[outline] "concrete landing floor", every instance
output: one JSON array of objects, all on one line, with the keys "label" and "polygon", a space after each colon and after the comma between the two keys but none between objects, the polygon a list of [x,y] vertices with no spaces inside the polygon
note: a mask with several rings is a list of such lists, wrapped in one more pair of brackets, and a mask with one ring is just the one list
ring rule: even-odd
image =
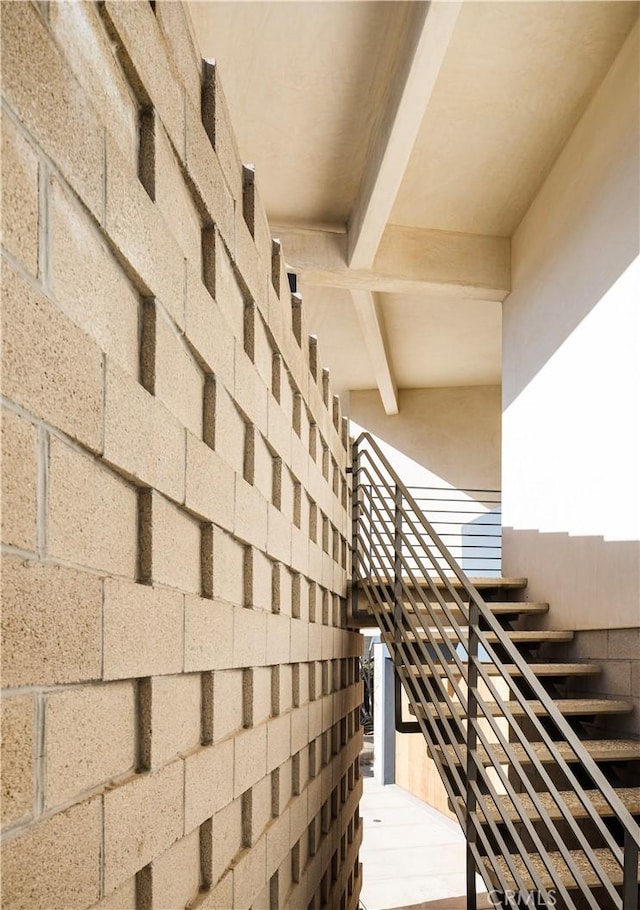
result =
[{"label": "concrete landing floor", "polygon": [[[360,902],[363,910],[414,910],[413,904],[425,910],[453,910],[466,907],[465,895],[465,841],[458,824],[427,805],[396,785],[381,786],[371,776],[363,775],[364,790],[360,810],[364,826],[360,857],[363,864],[363,883]],[[487,891],[478,877],[478,893]],[[486,902],[479,900],[479,906]]]}]

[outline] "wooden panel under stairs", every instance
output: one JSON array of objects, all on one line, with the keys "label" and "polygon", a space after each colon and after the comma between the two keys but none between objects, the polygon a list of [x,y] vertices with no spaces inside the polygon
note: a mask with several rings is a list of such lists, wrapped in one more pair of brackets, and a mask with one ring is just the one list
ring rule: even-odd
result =
[{"label": "wooden panel under stairs", "polygon": [[[536,871],[543,887],[549,889],[557,888],[558,878],[562,881],[567,890],[574,890],[577,886],[575,880],[560,852],[550,852],[548,855],[555,871],[555,880],[550,875],[540,855],[532,852],[528,857]],[[605,848],[598,848],[593,851],[612,884],[619,887],[623,882],[623,872],[611,851]],[[570,850],[570,854],[585,883],[590,887],[597,887],[602,883],[582,850]],[[535,890],[535,884],[521,856],[512,856],[511,861],[521,876],[526,890]],[[504,857],[498,857],[498,863],[509,888],[518,891],[519,887],[511,873]],[[489,878],[495,886],[499,888],[499,882],[489,861],[484,859]]]},{"label": "wooden panel under stairs", "polygon": [[[555,707],[565,716],[582,716],[608,714],[621,714],[630,713],[633,709],[633,704],[627,701],[615,699],[601,699],[575,698],[573,699],[554,699]],[[526,717],[524,706],[515,701],[497,702],[488,700],[485,704],[486,711],[496,718],[502,716],[506,706],[514,717]],[[417,710],[410,706],[410,712],[422,717],[430,717],[436,720],[439,716],[438,709],[432,704],[418,706]],[[459,719],[466,719],[466,712],[461,705],[457,705],[454,713],[447,703],[442,703],[439,707],[444,716],[450,718],[455,714]],[[544,716],[548,713],[546,708],[539,700],[531,700],[526,703],[536,716]],[[478,708],[479,717],[486,712]]]},{"label": "wooden panel under stairs", "polygon": [[[492,821],[499,824],[504,822],[504,817],[517,822],[520,818],[520,814],[509,797],[505,795],[494,798],[486,795],[484,809]],[[590,817],[583,802],[574,791],[563,791],[558,794],[572,818],[580,819]],[[616,795],[631,815],[640,815],[640,787],[616,788]],[[589,790],[587,795],[591,804],[600,817],[612,817],[615,813],[601,792],[597,790]],[[551,793],[543,792],[537,794],[537,798],[543,808],[552,820],[558,820],[564,817],[556,800]],[[529,819],[535,821],[540,819],[540,815],[530,796],[524,793],[518,795],[523,811]],[[486,823],[485,812],[478,807],[477,811],[480,823]],[[460,797],[457,801],[464,814],[464,800]]]},{"label": "wooden panel under stairs", "polygon": [[[615,739],[607,740],[582,740],[581,745],[595,762],[619,762],[640,761],[640,741]],[[526,765],[531,763],[522,745],[518,743],[509,744],[508,752],[498,745],[491,746],[499,764],[510,764],[513,758]],[[542,764],[555,764],[556,760],[543,742],[533,742],[528,745]],[[561,757],[569,763],[579,762],[569,744],[563,741],[558,741],[554,744]],[[454,746],[446,746],[446,752],[452,764],[459,765],[463,762],[466,767],[466,747],[461,746],[459,759]],[[479,762],[488,767],[493,764],[483,747],[479,747],[477,751]],[[437,746],[436,751],[442,755],[442,748]]]}]

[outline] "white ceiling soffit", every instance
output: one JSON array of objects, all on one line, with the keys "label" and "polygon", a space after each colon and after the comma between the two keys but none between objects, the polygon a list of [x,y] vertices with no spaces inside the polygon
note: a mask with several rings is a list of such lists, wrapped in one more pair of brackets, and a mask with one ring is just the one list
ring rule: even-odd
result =
[{"label": "white ceiling soffit", "polygon": [[351,294],[364,338],[366,348],[373,368],[384,409],[387,415],[397,415],[399,410],[397,386],[394,376],[387,341],[383,314],[377,294],[367,289],[352,289]]},{"label": "white ceiling soffit", "polygon": [[355,269],[367,269],[371,267],[401,184],[419,130],[462,5],[452,0],[448,2],[415,3],[408,21],[405,39],[396,56],[397,66],[387,99],[372,133],[358,195],[349,219],[347,257],[349,266]]}]

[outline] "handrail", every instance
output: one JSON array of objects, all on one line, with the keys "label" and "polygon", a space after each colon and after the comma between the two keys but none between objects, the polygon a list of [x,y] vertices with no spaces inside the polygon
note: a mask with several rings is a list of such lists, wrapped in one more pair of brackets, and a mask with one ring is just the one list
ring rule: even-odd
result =
[{"label": "handrail", "polygon": [[[505,862],[513,880],[521,887],[524,881],[510,854],[518,854],[538,892],[548,893],[511,818],[499,799],[492,800],[515,847],[510,851],[485,805],[484,786],[494,798],[497,794],[477,753],[477,741],[481,744],[515,810],[553,881],[555,868],[510,779],[499,764],[493,746],[498,745],[506,750],[511,743],[487,705],[481,684],[494,700],[502,703],[501,717],[518,739],[526,757],[547,788],[593,870],[615,906],[623,910],[638,910],[637,869],[640,828],[575,732],[462,568],[460,567],[370,434],[363,432],[353,444],[353,480],[352,605],[357,608],[358,591],[361,587],[395,656],[396,666],[458,817],[468,833],[469,888],[482,857],[489,859],[498,882],[506,884],[497,857]],[[520,724],[529,721],[624,873],[621,898]],[[599,815],[588,794],[543,723],[530,706],[521,688],[527,686],[583,769],[611,807],[623,830],[623,844],[618,843]],[[589,906],[599,910],[597,900],[545,808],[519,758],[510,755],[510,767],[534,805]],[[500,674],[496,677],[486,671],[487,664],[477,656],[480,646]],[[497,647],[520,673],[519,682],[505,669]],[[439,722],[427,712],[420,713],[426,690]],[[446,746],[453,746],[464,773],[464,785]],[[555,883],[568,908],[575,906],[562,882]],[[495,680],[506,682],[512,701],[505,701]],[[464,797],[467,810],[462,819],[455,795]],[[491,742],[478,720],[486,721],[497,742]],[[524,716],[517,721],[509,706],[519,704]],[[362,546],[366,547],[371,573],[364,571]],[[457,654],[456,642],[466,648],[466,659]],[[418,677],[403,669],[412,663],[418,671]],[[457,702],[448,694],[443,678],[451,685]],[[371,584],[370,574],[375,570],[379,584]],[[463,616],[461,625],[452,610]],[[438,613],[433,611],[432,600],[438,604]],[[483,812],[484,824],[479,823],[479,812]],[[487,876],[483,862],[479,871]]]}]

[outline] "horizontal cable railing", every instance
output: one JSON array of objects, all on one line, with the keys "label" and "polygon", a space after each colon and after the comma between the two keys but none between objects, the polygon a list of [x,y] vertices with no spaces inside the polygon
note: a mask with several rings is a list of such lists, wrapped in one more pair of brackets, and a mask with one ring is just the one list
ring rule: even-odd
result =
[{"label": "horizontal cable railing", "polygon": [[[500,490],[479,490],[443,487],[407,486],[408,491],[454,559],[471,577],[499,577],[501,573],[502,535]],[[430,547],[432,554],[446,572],[450,572],[448,565],[428,539],[418,531],[421,545]],[[389,497],[384,490],[375,485],[369,491],[373,499]],[[371,520],[380,520],[385,527],[386,504],[380,503],[382,517],[378,519],[372,515]],[[409,559],[412,569],[416,572],[417,566]],[[407,536],[412,540],[412,533]]]},{"label": "horizontal cable railing", "polygon": [[[419,497],[403,485],[372,437],[364,432],[355,442],[353,452],[353,604],[361,593],[378,621],[413,710],[455,812],[467,836],[468,908],[475,906],[475,875],[478,870],[492,888],[497,881],[508,905],[521,906],[513,897],[513,882],[522,893],[536,892],[553,906],[560,896],[566,908],[602,910],[601,895],[605,894],[612,909],[638,910],[638,855],[640,828],[482,597],[422,509]],[[562,796],[565,789],[574,793],[621,875],[611,875]],[[618,838],[600,817],[573,764],[604,797],[618,820],[623,836]],[[568,888],[558,873],[554,854],[558,854],[571,874],[575,888]],[[544,826],[544,839],[521,799],[528,798]],[[557,809],[553,819],[534,779],[550,794]],[[544,747],[554,766],[551,774],[534,743]],[[529,697],[542,705],[546,717],[539,717],[530,705]],[[515,666],[518,680],[505,669],[505,662]],[[567,831],[576,844],[576,849],[567,848]],[[532,849],[537,853],[543,867],[532,860]],[[498,717],[492,709],[492,703],[500,705]]]}]

